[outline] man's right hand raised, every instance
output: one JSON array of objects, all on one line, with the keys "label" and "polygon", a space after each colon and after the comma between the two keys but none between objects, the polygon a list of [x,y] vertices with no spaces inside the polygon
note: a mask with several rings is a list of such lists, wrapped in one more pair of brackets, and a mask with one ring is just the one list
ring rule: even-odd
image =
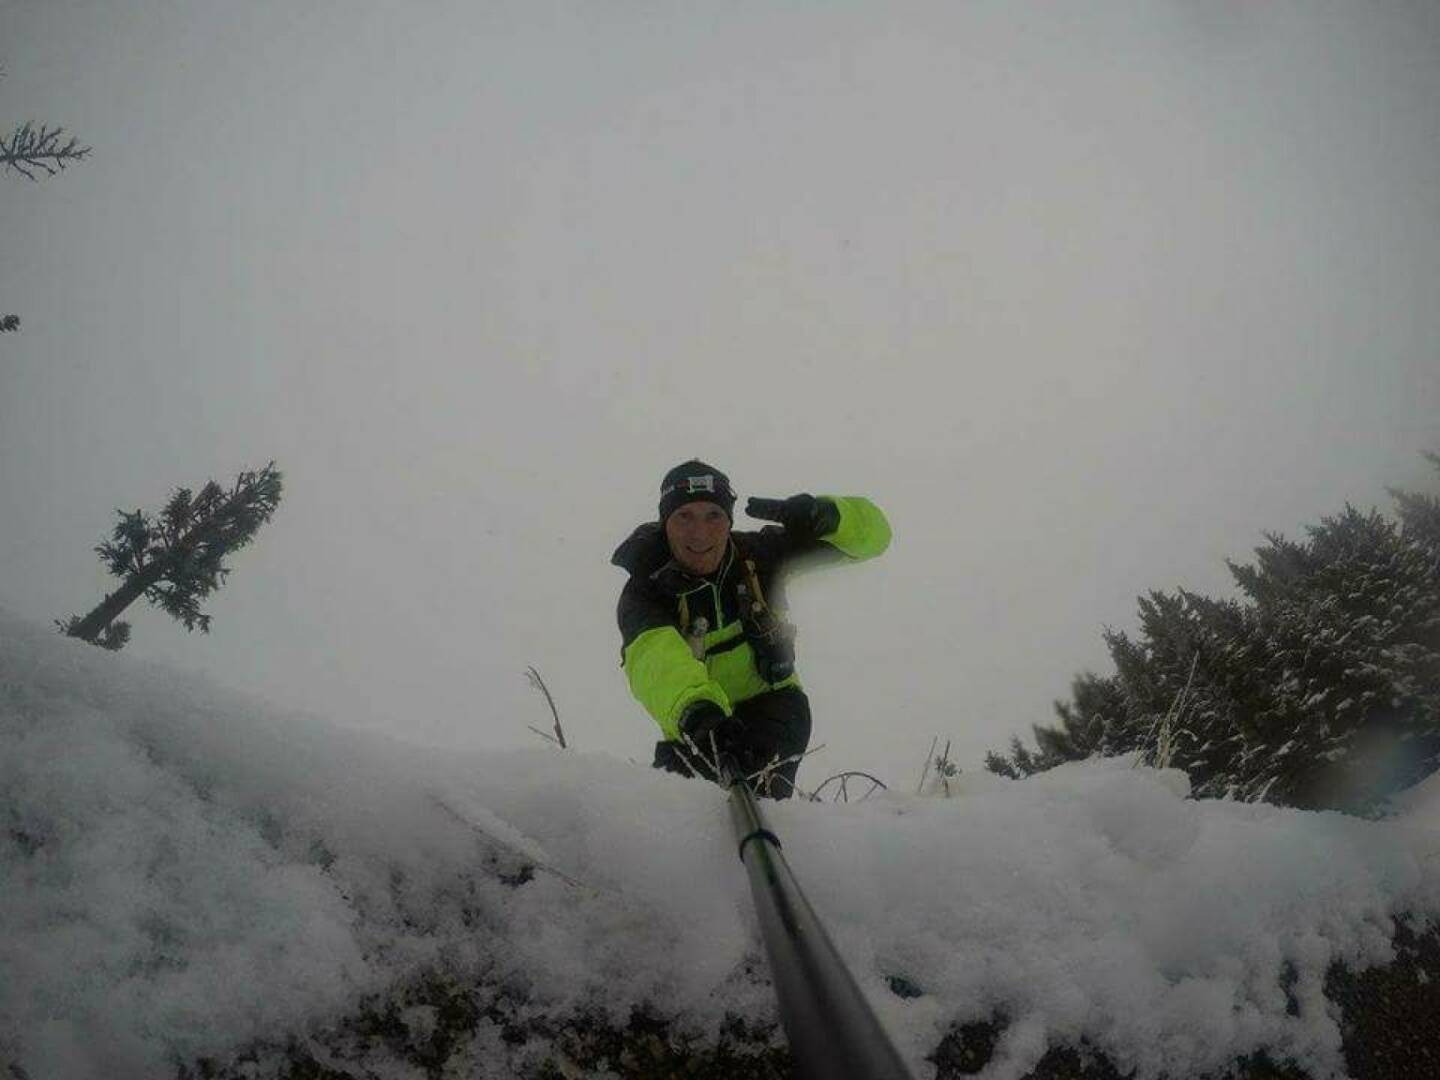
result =
[{"label": "man's right hand raised", "polygon": [[815,497],[808,494],[798,494],[785,499],[775,499],[752,497],[747,500],[746,513],[753,518],[778,522],[790,533],[819,538],[833,532],[839,526],[839,513],[834,503],[828,499]]}]

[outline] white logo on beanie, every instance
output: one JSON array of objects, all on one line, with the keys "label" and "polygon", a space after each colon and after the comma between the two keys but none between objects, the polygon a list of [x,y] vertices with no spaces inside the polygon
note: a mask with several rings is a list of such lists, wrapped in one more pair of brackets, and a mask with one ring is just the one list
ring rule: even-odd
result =
[{"label": "white logo on beanie", "polygon": [[683,481],[662,490],[662,498],[679,489],[682,482],[686,485],[686,492],[691,495],[700,492],[716,493],[715,478],[711,473],[701,476],[686,477]]}]

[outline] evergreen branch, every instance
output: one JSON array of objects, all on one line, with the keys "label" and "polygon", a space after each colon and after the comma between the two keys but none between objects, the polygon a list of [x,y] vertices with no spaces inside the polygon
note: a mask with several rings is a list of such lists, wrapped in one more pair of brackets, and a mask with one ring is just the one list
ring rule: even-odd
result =
[{"label": "evergreen branch", "polygon": [[99,554],[111,573],[122,578],[145,570],[152,560],[149,554],[151,522],[142,510],[138,509],[132,513],[117,511],[121,519],[113,529],[111,541],[103,542],[94,549]]},{"label": "evergreen branch", "polygon": [[111,651],[120,651],[130,640],[131,624],[122,620],[116,620],[107,626],[96,638],[94,643],[104,649]]},{"label": "evergreen branch", "polygon": [[31,123],[27,122],[12,133],[8,140],[0,138],[0,164],[16,171],[32,181],[38,180],[36,173],[41,171],[52,176],[65,169],[68,162],[84,159],[91,151],[91,147],[79,145],[77,139],[72,137],[62,146],[60,141],[64,134],[64,127],[50,128],[42,124],[38,129]]},{"label": "evergreen branch", "polygon": [[951,795],[949,782],[951,778],[957,775],[959,771],[958,767],[948,759],[951,747],[951,740],[947,739],[947,743],[942,755],[936,759],[935,765],[937,774],[945,790],[947,799]]}]

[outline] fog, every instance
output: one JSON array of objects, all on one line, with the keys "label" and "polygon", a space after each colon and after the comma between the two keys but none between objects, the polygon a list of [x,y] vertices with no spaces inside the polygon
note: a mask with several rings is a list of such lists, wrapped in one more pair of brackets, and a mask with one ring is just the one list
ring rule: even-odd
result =
[{"label": "fog", "polygon": [[211,602],[208,637],[137,604],[129,656],[192,668],[281,702],[431,744],[486,748],[533,744],[549,713],[522,673],[541,669],[574,744],[647,761],[657,728],[630,697],[620,668],[613,547],[654,511],[662,473],[692,455],[725,469],[741,495],[866,494],[890,516],[896,540],[879,561],[813,575],[791,589],[801,666],[824,751],[801,771],[802,786],[849,767],[913,786],[933,735],[967,768],[1050,714],[1078,670],[1107,670],[1101,628],[1133,626],[1134,596],[1150,587],[1229,591],[1224,560],[1344,507],[1388,504],[1385,486],[1434,486],[1421,451],[1440,448],[1440,9],[1429,3],[1109,3],[1069,9],[996,3],[730,4],[714,11],[627,3],[219,4],[0,3],[0,131],[27,120],[63,125],[94,152],[53,179],[0,175],[0,312],[20,315],[21,332],[0,336],[0,608],[40,621],[88,611],[113,585],[92,552],[122,509],[156,508],[170,491],[276,461],[286,475],[284,502]]}]

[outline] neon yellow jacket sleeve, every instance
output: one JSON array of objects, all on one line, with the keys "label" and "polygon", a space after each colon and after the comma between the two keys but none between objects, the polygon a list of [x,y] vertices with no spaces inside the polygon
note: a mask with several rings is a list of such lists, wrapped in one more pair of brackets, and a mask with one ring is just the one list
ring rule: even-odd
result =
[{"label": "neon yellow jacket sleeve", "polygon": [[679,722],[686,709],[696,701],[707,700],[717,704],[729,716],[732,706],[723,688],[709,676],[705,664],[695,658],[689,647],[676,628],[664,625],[647,630],[636,637],[624,650],[624,668],[632,693],[658,723],[666,740],[679,740]]},{"label": "neon yellow jacket sleeve", "polygon": [[887,549],[891,541],[892,533],[888,520],[880,509],[868,499],[860,496],[827,496],[820,496],[833,502],[839,512],[839,524],[836,530],[822,539],[852,559],[859,561],[877,557]]}]

